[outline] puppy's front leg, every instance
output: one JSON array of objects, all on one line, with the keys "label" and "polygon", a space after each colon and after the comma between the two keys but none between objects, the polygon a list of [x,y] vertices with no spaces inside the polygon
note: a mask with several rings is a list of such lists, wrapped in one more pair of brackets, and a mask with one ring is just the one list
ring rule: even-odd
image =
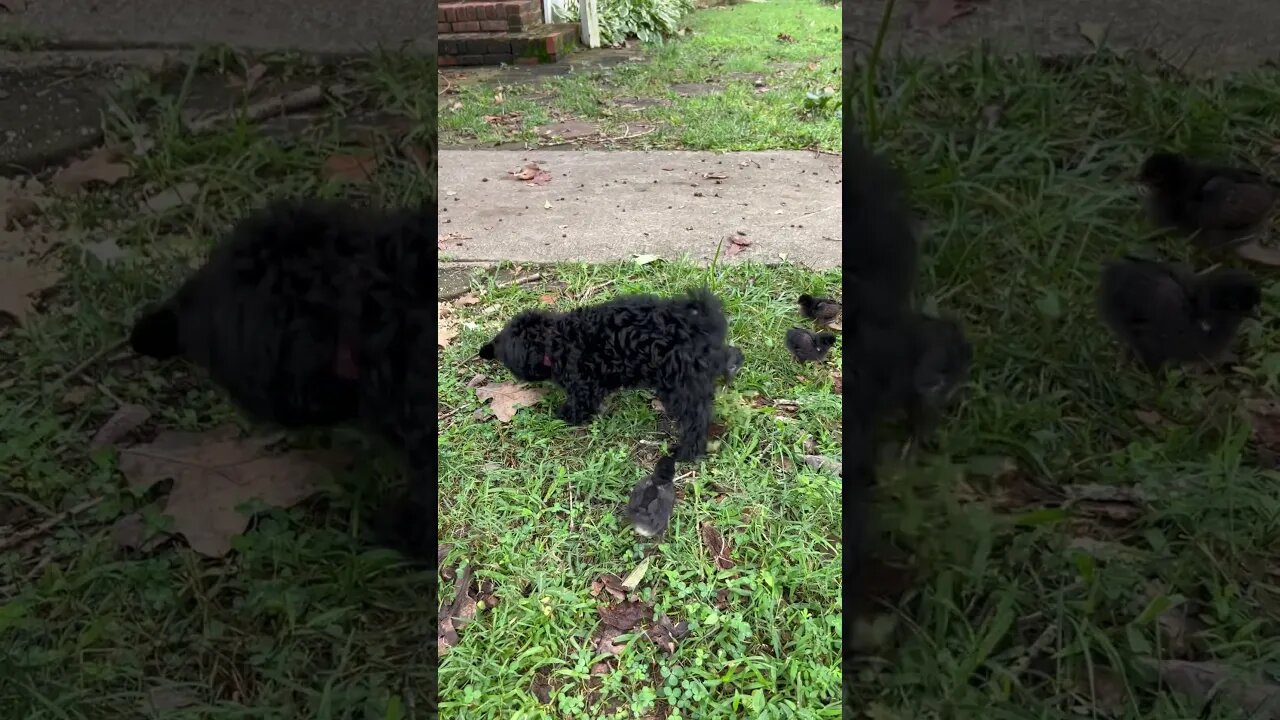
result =
[{"label": "puppy's front leg", "polygon": [[565,385],[566,397],[565,403],[557,410],[557,416],[568,424],[575,425],[583,424],[590,420],[598,411],[603,400],[604,392],[598,388],[583,384]]},{"label": "puppy's front leg", "polygon": [[707,444],[713,410],[714,386],[700,388],[688,387],[658,392],[659,399],[668,415],[679,422],[681,434],[674,455],[678,461],[686,462],[694,460],[705,453]]}]

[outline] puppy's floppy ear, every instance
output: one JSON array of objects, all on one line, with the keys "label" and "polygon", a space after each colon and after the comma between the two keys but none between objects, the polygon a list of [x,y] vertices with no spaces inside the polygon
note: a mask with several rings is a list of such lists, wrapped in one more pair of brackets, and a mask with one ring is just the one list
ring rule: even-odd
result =
[{"label": "puppy's floppy ear", "polygon": [[168,359],[181,354],[181,346],[179,334],[179,317],[171,302],[167,302],[159,306],[151,308],[141,317],[136,322],[132,329],[129,340],[133,351],[141,355],[159,359]]},{"label": "puppy's floppy ear", "polygon": [[479,358],[486,360],[492,360],[495,358],[494,345],[492,342],[487,342],[479,349]]}]

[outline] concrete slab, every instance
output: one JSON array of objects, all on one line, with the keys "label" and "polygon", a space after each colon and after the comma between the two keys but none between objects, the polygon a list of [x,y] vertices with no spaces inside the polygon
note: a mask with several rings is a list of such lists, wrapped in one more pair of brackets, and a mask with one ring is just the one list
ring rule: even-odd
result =
[{"label": "concrete slab", "polygon": [[[1030,52],[1042,55],[1067,55],[1091,52],[1092,44],[1081,34],[1080,23],[1099,24],[1108,28],[1105,44],[1114,51],[1153,50],[1171,63],[1200,71],[1227,72],[1249,69],[1280,58],[1274,30],[1280,26],[1280,4],[1274,0],[1235,0],[1226,3],[1197,0],[1024,0],[976,3],[976,11],[935,32],[907,28],[917,3],[899,0],[886,47],[890,57],[900,51],[908,55],[953,51],[985,41],[997,52]],[[842,7],[846,49],[851,38],[862,56],[871,47],[884,6],[881,2],[845,2]]]},{"label": "concrete slab", "polygon": [[400,0],[363,0],[357,4],[344,0],[308,0],[304,2],[263,2],[259,0],[43,0],[28,3],[22,12],[4,15],[6,28],[57,45],[81,48],[106,47],[175,47],[220,44],[251,50],[291,50],[310,53],[356,53],[378,47],[394,48],[406,43],[423,52],[434,54],[436,41],[436,3]]},{"label": "concrete slab", "polygon": [[0,70],[0,176],[32,172],[101,142],[101,116],[106,96],[113,84],[104,72],[96,70],[6,70]]},{"label": "concrete slab", "polygon": [[[807,151],[721,153],[677,151],[441,151],[439,165],[440,233],[457,237],[440,254],[453,260],[543,262],[581,261],[600,262],[647,254],[670,258],[686,256],[701,262],[711,261],[721,239],[742,231],[752,243],[741,254],[723,261],[750,260],[776,263],[781,257],[819,269],[841,265],[841,158]],[[509,173],[533,161],[553,177],[545,186],[514,180]]]}]

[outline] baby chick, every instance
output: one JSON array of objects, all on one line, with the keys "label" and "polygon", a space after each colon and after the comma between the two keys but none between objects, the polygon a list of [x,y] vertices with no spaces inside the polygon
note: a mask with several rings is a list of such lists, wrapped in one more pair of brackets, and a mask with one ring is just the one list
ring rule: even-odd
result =
[{"label": "baby chick", "polygon": [[744,362],[744,355],[740,348],[732,346],[728,346],[725,362],[725,368],[721,376],[726,383],[731,382],[741,368]]},{"label": "baby chick", "polygon": [[675,497],[674,481],[675,463],[674,457],[668,455],[660,459],[652,475],[642,480],[633,488],[625,513],[632,521],[636,532],[643,537],[652,537],[663,533],[667,527],[674,507]]},{"label": "baby chick", "polygon": [[1167,363],[1185,363],[1216,360],[1227,350],[1244,318],[1253,314],[1262,299],[1257,280],[1246,272],[1223,268],[1199,277],[1185,267],[1129,256],[1105,265],[1098,293],[1098,309],[1103,321],[1149,371],[1157,374]]},{"label": "baby chick", "polygon": [[787,331],[785,339],[786,346],[797,360],[802,362],[813,361],[821,361],[825,359],[836,340],[836,336],[832,332],[814,333],[799,327],[793,327]]},{"label": "baby chick", "polygon": [[1148,188],[1147,208],[1154,222],[1163,226],[1171,226],[1188,233],[1196,233],[1194,242],[1207,249],[1221,249],[1245,240],[1261,231],[1267,222],[1278,193],[1274,182],[1256,172],[1235,168],[1196,163],[1180,155],[1169,153],[1155,153],[1143,163],[1138,179]]},{"label": "baby chick", "polygon": [[802,314],[806,317],[817,321],[822,324],[828,324],[840,317],[842,310],[841,303],[828,298],[816,298],[807,294],[801,294],[798,299]]}]

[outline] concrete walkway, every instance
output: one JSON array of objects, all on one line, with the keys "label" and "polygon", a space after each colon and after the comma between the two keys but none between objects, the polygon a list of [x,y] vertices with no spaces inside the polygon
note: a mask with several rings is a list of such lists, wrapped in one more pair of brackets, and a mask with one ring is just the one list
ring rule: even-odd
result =
[{"label": "concrete walkway", "polygon": [[[995,0],[973,3],[977,10],[933,32],[909,28],[909,18],[915,10],[916,2],[898,0],[886,46],[888,54],[935,54],[986,43],[996,52],[1029,52],[1042,55],[1071,55],[1092,52],[1092,44],[1081,31],[1081,23],[1106,28],[1105,45],[1120,52],[1134,49],[1155,51],[1166,61],[1200,71],[1229,72],[1255,68],[1267,62],[1280,60],[1280,47],[1274,39],[1280,24],[1280,3],[1275,0],[1232,0],[1228,2],[1208,2],[1201,0]],[[842,4],[846,53],[851,38],[863,56],[872,45],[884,6],[880,1],[859,0]]]},{"label": "concrete walkway", "polygon": [[297,1],[223,0],[30,0],[20,13],[0,14],[0,26],[48,42],[80,48],[125,47],[189,47],[217,44],[252,50],[291,50],[321,54],[348,54],[381,47],[394,48],[408,42],[421,51],[434,53],[436,40],[436,3],[411,0],[313,0]]},{"label": "concrete walkway", "polygon": [[[641,254],[711,260],[721,239],[742,232],[751,243],[733,260],[779,261],[783,257],[818,269],[840,265],[840,208],[841,158],[807,151],[721,153],[656,151],[441,151],[439,164],[440,232],[452,238],[441,254],[458,261],[609,261]],[[551,181],[538,186],[512,178],[510,173],[532,162],[551,175]]]}]

